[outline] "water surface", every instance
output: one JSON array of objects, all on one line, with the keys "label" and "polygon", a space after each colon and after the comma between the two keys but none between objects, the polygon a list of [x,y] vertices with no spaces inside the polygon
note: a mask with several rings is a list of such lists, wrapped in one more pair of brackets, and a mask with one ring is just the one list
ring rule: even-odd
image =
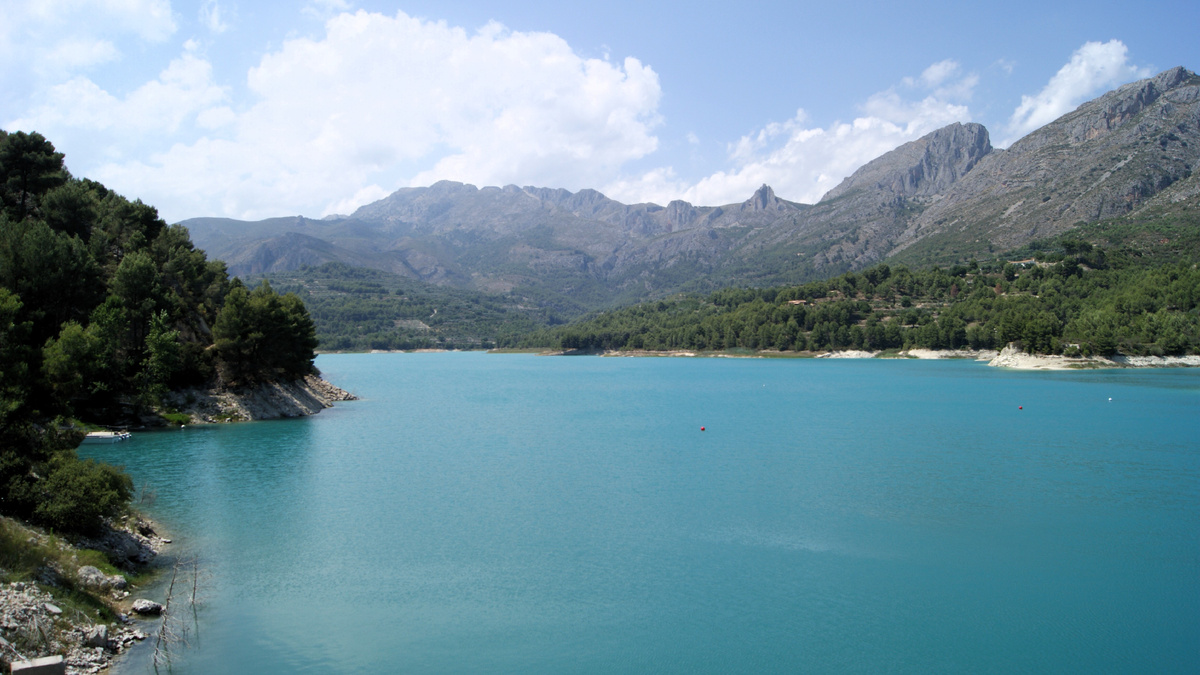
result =
[{"label": "water surface", "polygon": [[[1200,672],[1200,370],[1039,373],[1002,371],[970,362],[571,358],[451,353],[320,356],[325,378],[363,397],[310,418],[139,434],[132,443],[88,448],[87,453],[121,464],[158,494],[151,513],[171,527],[182,556],[197,555],[206,573],[190,648],[177,650],[173,672],[429,673]],[[124,664],[126,674],[148,671],[145,650]]]}]

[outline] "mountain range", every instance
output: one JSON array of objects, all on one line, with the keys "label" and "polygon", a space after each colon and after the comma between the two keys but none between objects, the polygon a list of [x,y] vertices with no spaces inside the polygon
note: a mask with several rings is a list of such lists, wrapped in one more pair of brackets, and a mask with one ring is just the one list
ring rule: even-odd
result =
[{"label": "mountain range", "polygon": [[797,283],[893,260],[910,264],[945,263],[993,254],[1062,233],[1078,225],[1161,209],[1198,216],[1200,181],[1192,172],[1200,155],[1200,76],[1180,66],[1110,91],[1000,150],[992,147],[987,129],[978,124],[953,124],[903,145],[862,166],[814,205],[784,201],[766,184],[743,203],[706,207],[675,200],[667,205],[619,203],[598,192],[515,186],[487,187],[444,181],[422,188],[404,188],[347,216],[318,220],[295,216],[251,222],[220,218],[183,220],[196,244],[227,263],[232,274],[254,276],[336,261],[377,269],[433,283],[528,298],[531,303],[575,312],[687,290]]}]

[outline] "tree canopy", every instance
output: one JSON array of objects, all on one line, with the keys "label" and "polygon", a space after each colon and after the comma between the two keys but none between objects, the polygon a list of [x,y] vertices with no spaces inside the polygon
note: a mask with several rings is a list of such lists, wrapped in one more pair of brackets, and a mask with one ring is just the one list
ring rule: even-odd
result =
[{"label": "tree canopy", "polygon": [[1191,260],[1147,267],[1119,257],[1115,265],[1102,249],[1069,239],[1021,266],[997,261],[985,270],[976,263],[920,270],[884,265],[801,286],[760,289],[728,289],[705,296],[685,295],[596,315],[583,321],[530,335],[516,342],[518,346],[570,349],[720,350],[739,349],[793,351],[910,349],[997,349],[1013,342],[1031,353],[1101,355],[1187,354],[1200,352],[1200,271]]},{"label": "tree canopy", "polygon": [[222,262],[210,260],[193,245],[185,227],[166,225],[153,207],[121,196],[94,181],[72,177],[52,144],[38,133],[0,132],[0,512],[29,517],[58,528],[87,529],[128,499],[127,477],[112,468],[80,461],[73,453],[80,437],[58,428],[65,417],[82,417],[98,422],[115,422],[153,409],[168,390],[189,385],[237,385],[305,376],[313,371],[315,331],[302,301],[293,294],[280,296],[265,284],[249,292],[237,279],[231,281]]}]

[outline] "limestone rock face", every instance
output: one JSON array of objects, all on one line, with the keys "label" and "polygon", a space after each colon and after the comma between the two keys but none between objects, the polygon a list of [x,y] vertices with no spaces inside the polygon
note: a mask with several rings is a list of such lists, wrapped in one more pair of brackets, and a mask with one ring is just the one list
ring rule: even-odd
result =
[{"label": "limestone rock face", "polygon": [[1018,246],[1030,240],[1054,236],[1080,222],[1090,222],[1130,214],[1151,203],[1158,193],[1186,190],[1200,159],[1200,77],[1184,68],[1173,68],[1155,77],[1125,85],[1076,109],[1013,143],[1006,151],[990,153],[944,196],[909,221],[909,226],[896,239],[896,250],[931,248],[940,244],[978,242],[1001,249]]},{"label": "limestone rock face", "polygon": [[833,200],[858,190],[867,190],[902,197],[930,197],[943,193],[978,164],[981,159],[992,151],[989,133],[983,125],[955,123],[902,146],[866,164],[823,197],[822,202]]}]

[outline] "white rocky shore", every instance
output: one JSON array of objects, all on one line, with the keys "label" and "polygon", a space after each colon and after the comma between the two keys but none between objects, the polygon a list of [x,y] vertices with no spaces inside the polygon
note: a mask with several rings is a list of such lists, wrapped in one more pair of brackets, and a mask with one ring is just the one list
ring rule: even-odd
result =
[{"label": "white rocky shore", "polygon": [[165,399],[168,405],[189,416],[193,424],[251,420],[263,420],[296,417],[315,414],[339,401],[356,400],[353,395],[316,376],[308,377],[290,382],[280,382],[218,390],[194,388],[173,392]]},{"label": "white rocky shore", "polygon": [[[1174,356],[1138,356],[1090,357],[1071,357],[1056,355],[1029,354],[1010,345],[1002,350],[945,350],[913,349],[895,354],[895,358],[941,359],[973,359],[979,361],[986,361],[988,366],[1024,370],[1064,370],[1110,368],[1200,367],[1200,355]],[[879,358],[881,352],[847,350],[821,353],[815,358]]]},{"label": "white rocky shore", "polygon": [[1025,353],[1009,345],[987,364],[991,366],[1027,370],[1056,370],[1133,367],[1139,368],[1188,367],[1200,367],[1200,356],[1193,355],[1177,356],[1127,356],[1119,355],[1111,357],[1070,357],[1055,355],[1036,355]]},{"label": "white rocky shore", "polygon": [[[1200,355],[1166,356],[1069,357],[1057,355],[1045,355],[1029,354],[1010,346],[1002,350],[935,350],[919,348],[898,352],[889,352],[858,350],[847,350],[797,354],[814,358],[845,359],[898,358],[933,359],[969,359],[985,362],[990,366],[1022,370],[1061,370],[1111,368],[1143,368],[1200,367]],[[695,357],[758,358],[780,354],[773,352],[764,352],[732,355],[715,352],[661,351],[634,350],[626,351],[548,352],[548,354],[599,354],[605,356],[672,356]]]},{"label": "white rocky shore", "polygon": [[[101,535],[92,539],[75,539],[70,543],[35,528],[4,517],[3,526],[10,536],[17,535],[33,550],[45,555],[35,574],[36,581],[16,581],[0,584],[0,662],[7,673],[9,664],[47,658],[62,658],[58,672],[73,674],[97,673],[109,667],[117,656],[147,635],[132,617],[131,587],[123,574],[107,575],[96,567],[79,563],[79,550],[85,548],[103,551],[116,563],[126,569],[143,569],[169,541],[158,535],[149,521],[138,517],[129,517],[116,522],[110,521]],[[78,598],[81,591],[109,606],[115,613],[115,621],[100,620],[100,611],[85,603],[57,600],[53,593],[62,588],[65,598]]]}]

